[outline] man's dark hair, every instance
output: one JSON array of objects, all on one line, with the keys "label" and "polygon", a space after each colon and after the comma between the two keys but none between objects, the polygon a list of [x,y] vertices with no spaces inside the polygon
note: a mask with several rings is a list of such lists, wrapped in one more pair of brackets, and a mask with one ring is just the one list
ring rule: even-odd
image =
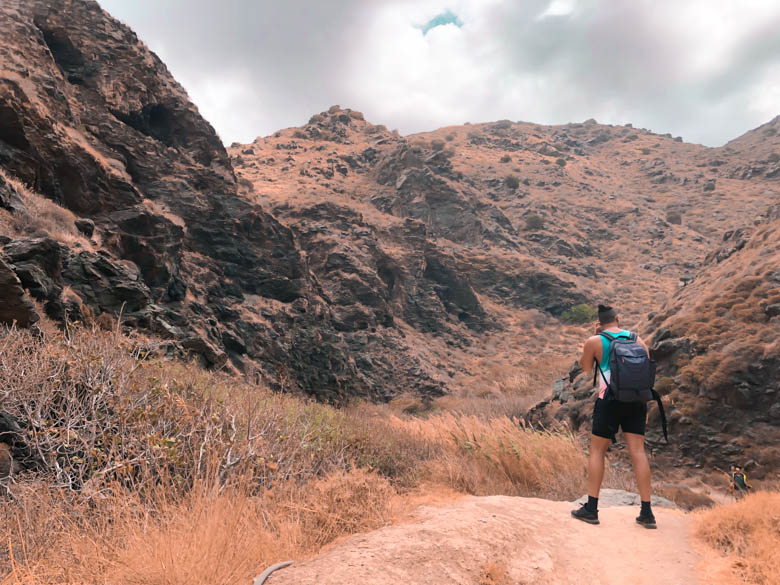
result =
[{"label": "man's dark hair", "polygon": [[603,305],[599,304],[598,307],[598,318],[601,325],[604,325],[612,323],[617,319],[617,313],[615,309],[610,306]]}]

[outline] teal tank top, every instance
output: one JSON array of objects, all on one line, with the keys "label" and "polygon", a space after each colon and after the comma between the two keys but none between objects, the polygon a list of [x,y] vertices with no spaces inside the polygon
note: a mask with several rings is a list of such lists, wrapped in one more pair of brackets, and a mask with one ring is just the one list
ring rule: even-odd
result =
[{"label": "teal tank top", "polygon": [[[599,365],[602,372],[609,372],[609,354],[611,343],[611,341],[604,336],[600,335],[602,346],[602,357]],[[622,330],[615,333],[611,332],[607,332],[615,337],[626,338],[630,338],[630,332],[627,330]]]}]

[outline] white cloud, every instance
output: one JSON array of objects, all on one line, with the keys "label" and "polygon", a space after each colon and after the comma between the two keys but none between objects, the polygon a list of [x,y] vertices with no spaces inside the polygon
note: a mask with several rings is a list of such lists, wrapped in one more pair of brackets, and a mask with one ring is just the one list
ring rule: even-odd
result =
[{"label": "white cloud", "polygon": [[573,12],[576,6],[576,0],[552,0],[544,11],[540,13],[536,18],[536,20],[542,20],[549,17],[567,16]]},{"label": "white cloud", "polygon": [[[593,117],[608,124],[628,122],[715,146],[778,115],[778,68],[780,64],[780,4],[774,0],[731,2],[704,0],[634,0],[617,3],[612,0],[484,0],[312,0],[282,3],[271,0],[168,0],[162,4],[154,0],[101,0],[104,7],[126,21],[161,56],[226,142],[246,141],[283,127],[303,124],[310,115],[336,103],[364,111],[369,120],[409,133],[446,125],[508,118],[544,123],[560,123]],[[463,26],[439,25],[423,35],[419,26],[448,11],[457,15]]]}]

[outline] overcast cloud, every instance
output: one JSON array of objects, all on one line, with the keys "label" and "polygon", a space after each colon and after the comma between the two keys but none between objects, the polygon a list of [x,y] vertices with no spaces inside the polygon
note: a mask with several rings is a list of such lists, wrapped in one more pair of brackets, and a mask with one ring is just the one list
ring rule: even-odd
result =
[{"label": "overcast cloud", "polygon": [[[99,0],[102,6],[133,29],[163,60],[225,142],[247,142],[281,128],[302,125],[312,115],[335,103],[363,111],[369,121],[408,133],[430,130],[446,125],[506,119],[555,124],[594,118],[603,123],[627,123],[716,147],[780,114],[780,2],[773,0],[387,0]],[[430,21],[447,23],[427,29]]]}]

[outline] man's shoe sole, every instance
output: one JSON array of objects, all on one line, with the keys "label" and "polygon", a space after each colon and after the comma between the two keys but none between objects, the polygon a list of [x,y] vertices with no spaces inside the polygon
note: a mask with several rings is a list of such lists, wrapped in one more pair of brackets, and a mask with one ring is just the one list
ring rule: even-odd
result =
[{"label": "man's shoe sole", "polygon": [[647,529],[657,529],[657,526],[655,522],[651,523],[640,522],[637,518],[636,522],[641,526],[642,526]]},{"label": "man's shoe sole", "polygon": [[577,516],[574,512],[575,511],[572,511],[572,515],[574,518],[587,523],[594,525],[599,525],[600,523],[601,522],[597,519],[590,519]]}]

